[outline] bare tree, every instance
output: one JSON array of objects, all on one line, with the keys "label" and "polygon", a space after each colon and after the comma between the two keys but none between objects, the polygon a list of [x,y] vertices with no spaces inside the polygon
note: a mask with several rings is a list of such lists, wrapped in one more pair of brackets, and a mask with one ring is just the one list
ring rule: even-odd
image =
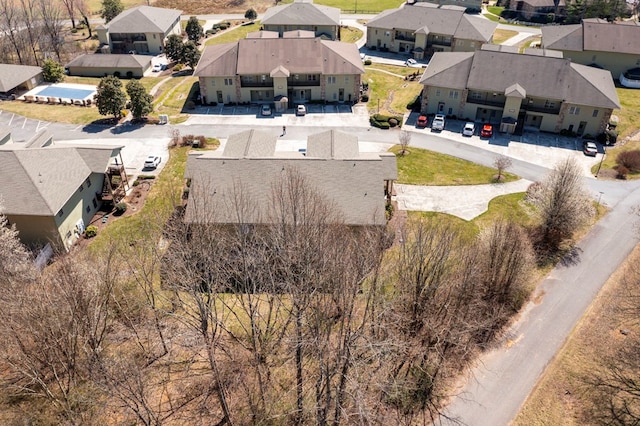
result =
[{"label": "bare tree", "polygon": [[594,215],[594,208],[591,200],[582,183],[582,175],[580,167],[574,159],[569,157],[556,165],[553,171],[551,171],[541,183],[532,185],[528,192],[528,198],[537,208],[537,213],[539,220],[539,244],[549,250],[554,251],[558,249],[561,242],[572,236],[575,231]]},{"label": "bare tree", "polygon": [[0,203],[0,289],[9,294],[17,290],[23,285],[27,284],[35,278],[35,271],[31,262],[31,256],[27,249],[20,241],[18,237],[18,232],[14,225],[9,225],[7,218],[2,212],[2,203]]},{"label": "bare tree", "polygon": [[401,155],[405,155],[407,153],[407,149],[410,143],[411,139],[411,133],[405,130],[402,130],[399,135],[399,144],[401,149],[400,152]]},{"label": "bare tree", "polygon": [[15,1],[13,0],[0,0],[0,30],[11,43],[19,64],[23,64],[22,52],[24,48],[20,35],[20,29],[22,26],[22,21],[20,17],[20,12]]},{"label": "bare tree", "polygon": [[497,181],[502,181],[504,171],[508,169],[512,166],[512,159],[504,155],[498,155],[494,160],[493,166],[497,169],[498,174],[497,177]]},{"label": "bare tree", "polygon": [[77,8],[76,1],[77,0],[62,0],[62,2],[66,10],[70,20],[71,20],[72,28],[76,28],[76,23],[75,16]]},{"label": "bare tree", "polygon": [[39,0],[39,13],[42,21],[44,34],[46,37],[46,42],[41,44],[45,47],[50,48],[55,54],[58,62],[61,62],[61,50],[64,43],[62,13],[62,9],[57,1],[51,0]]}]

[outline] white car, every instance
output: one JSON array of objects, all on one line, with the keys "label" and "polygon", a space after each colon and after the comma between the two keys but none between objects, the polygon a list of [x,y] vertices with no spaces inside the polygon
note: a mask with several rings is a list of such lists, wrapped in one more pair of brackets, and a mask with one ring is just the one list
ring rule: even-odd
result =
[{"label": "white car", "polygon": [[272,114],[271,106],[267,104],[263,104],[261,107],[261,112],[259,113],[263,116],[271,116]]},{"label": "white car", "polygon": [[161,161],[161,157],[157,156],[150,155],[145,160],[143,168],[146,169],[155,169],[159,165]]},{"label": "white car", "polygon": [[433,130],[440,131],[444,130],[445,124],[445,116],[442,114],[436,114],[432,122],[431,129]]},{"label": "white car", "polygon": [[163,67],[163,65],[158,63],[159,64],[154,64],[152,68],[152,72],[158,72],[162,71]]},{"label": "white car", "polygon": [[419,66],[416,60],[412,58],[410,58],[406,60],[405,65],[409,67],[415,67]]},{"label": "white car", "polygon": [[475,131],[475,124],[472,122],[467,122],[464,126],[462,133],[463,136],[473,136],[473,135]]},{"label": "white car", "polygon": [[298,116],[302,116],[306,115],[307,111],[305,105],[301,105],[303,104],[297,106],[296,113]]}]

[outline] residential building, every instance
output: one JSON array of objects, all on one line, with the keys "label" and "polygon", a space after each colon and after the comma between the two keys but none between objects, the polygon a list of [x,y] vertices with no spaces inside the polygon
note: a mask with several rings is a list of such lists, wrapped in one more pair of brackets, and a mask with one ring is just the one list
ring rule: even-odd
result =
[{"label": "residential building", "polygon": [[201,95],[204,103],[273,103],[275,99],[279,100],[275,107],[287,108],[287,102],[327,101],[346,102],[358,102],[360,93],[361,79],[364,69],[356,44],[324,40],[320,38],[296,37],[274,38],[276,33],[262,32],[236,42],[207,46],[204,51],[194,73],[199,79]]},{"label": "residential building", "polygon": [[261,21],[264,30],[277,32],[281,38],[285,32],[296,30],[312,31],[318,37],[330,40],[339,40],[340,36],[340,9],[332,7],[317,5],[313,4],[313,0],[294,0],[293,3],[275,6],[268,9],[265,13]]},{"label": "residential building", "polygon": [[8,64],[0,64],[0,96],[5,97],[12,96],[10,95],[18,96],[22,93],[32,89],[43,82],[42,67]]},{"label": "residential building", "polygon": [[371,49],[410,54],[416,59],[423,59],[437,52],[460,52],[473,51],[480,48],[485,43],[490,43],[497,24],[481,17],[465,14],[465,9],[457,6],[442,6],[429,3],[406,4],[399,8],[385,11],[381,13],[367,23],[367,39],[366,46]]},{"label": "residential building", "polygon": [[395,155],[391,153],[368,153],[360,151],[357,137],[337,130],[331,130],[308,136],[306,152],[277,151],[277,134],[253,129],[229,136],[223,150],[190,153],[184,176],[191,181],[184,221],[189,223],[246,224],[273,224],[274,188],[283,183],[284,176],[291,173],[299,174],[316,193],[334,206],[335,210],[347,225],[359,226],[386,225],[385,208],[390,199],[393,181],[397,179],[397,168]]},{"label": "residential building", "polygon": [[607,71],[574,63],[559,52],[540,49],[527,49],[524,54],[519,54],[516,47],[487,45],[477,52],[435,53],[420,82],[423,86],[421,111],[428,114],[441,113],[463,119],[500,124],[500,131],[511,133],[520,132],[524,126],[537,130],[558,133],[564,130],[580,135],[587,134],[595,135],[605,130],[613,110],[618,109],[620,105],[611,74]]},{"label": "residential building", "polygon": [[424,2],[436,4],[441,5],[450,5],[462,7],[467,11],[472,12],[480,12],[482,7],[482,0],[416,0],[419,2]]},{"label": "residential building", "polygon": [[556,18],[566,16],[566,0],[513,0],[509,2],[509,9],[518,12],[523,20],[534,20],[538,22],[554,22]]},{"label": "residential building", "polygon": [[172,34],[181,35],[180,17],[182,12],[174,9],[167,9],[148,6],[138,6],[124,11],[108,23],[98,26],[96,30],[101,45],[108,46],[107,53],[127,53],[150,54],[155,55],[163,53],[167,37]]},{"label": "residential building", "polygon": [[620,75],[633,68],[640,67],[640,23],[634,21],[608,22],[604,20],[596,18],[592,19],[584,19],[581,24],[560,26],[552,26],[542,27],[542,43],[545,48],[563,51],[563,56],[575,63],[603,68],[610,71],[614,78],[618,79]]},{"label": "residential building", "polygon": [[[55,145],[50,134],[44,129],[26,143],[17,143],[6,137],[0,138],[4,142],[0,147],[0,187],[1,211],[19,232],[19,238],[26,245],[36,248],[49,244],[57,249],[68,249],[78,239],[104,200],[118,194],[123,195],[126,179],[119,146],[105,146],[85,145],[81,146]],[[116,174],[120,179],[107,180]]]},{"label": "residential building", "polygon": [[67,64],[65,68],[70,76],[101,77],[109,75],[113,75],[124,78],[141,78],[144,74],[151,66],[152,61],[150,56],[144,55],[120,54],[86,54],[78,57]]}]

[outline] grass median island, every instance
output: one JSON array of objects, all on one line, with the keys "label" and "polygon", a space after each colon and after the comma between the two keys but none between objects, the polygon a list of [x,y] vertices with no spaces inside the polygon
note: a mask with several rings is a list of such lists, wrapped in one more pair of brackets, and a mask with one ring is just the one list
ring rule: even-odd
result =
[{"label": "grass median island", "polygon": [[[400,146],[396,145],[389,150],[397,155],[398,175],[397,183],[403,184],[440,186],[453,185],[473,185],[494,183],[494,177],[497,173],[496,169],[480,165],[448,155],[413,147],[408,148],[409,154],[400,155]],[[510,173],[503,173],[504,182],[511,182],[520,178]]]},{"label": "grass median island", "polygon": [[360,29],[352,27],[340,27],[340,41],[348,43],[354,43],[363,37],[363,33]]}]

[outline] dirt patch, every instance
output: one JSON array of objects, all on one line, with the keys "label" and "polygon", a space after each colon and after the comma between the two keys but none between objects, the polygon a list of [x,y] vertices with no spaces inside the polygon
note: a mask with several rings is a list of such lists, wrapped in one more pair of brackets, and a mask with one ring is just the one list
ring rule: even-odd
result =
[{"label": "dirt patch", "polygon": [[183,10],[183,15],[222,14],[235,14],[239,13],[244,14],[248,9],[252,8],[259,13],[263,13],[270,7],[277,5],[276,1],[256,0],[248,0],[250,1],[240,0],[223,1],[215,0],[211,1],[203,0],[159,0],[153,3],[153,6]]},{"label": "dirt patch", "polygon": [[[104,207],[97,211],[87,226],[93,225],[97,227],[97,234],[99,234],[109,225],[122,218],[136,214],[141,210],[155,180],[142,180],[140,184],[132,188],[123,200],[127,205],[127,210],[122,214],[116,214],[116,210],[111,205]],[[77,246],[82,247],[88,245],[91,241],[91,239],[80,238],[76,244]]]}]

